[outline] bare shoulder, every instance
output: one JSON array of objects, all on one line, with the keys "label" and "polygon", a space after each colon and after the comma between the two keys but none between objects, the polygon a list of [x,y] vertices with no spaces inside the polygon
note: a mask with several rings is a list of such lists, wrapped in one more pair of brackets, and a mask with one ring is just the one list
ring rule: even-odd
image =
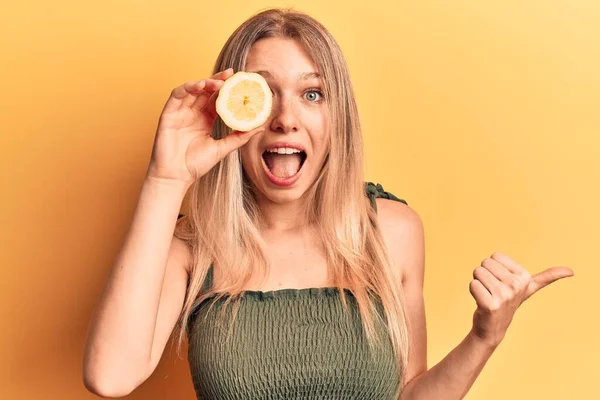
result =
[{"label": "bare shoulder", "polygon": [[424,229],[423,222],[419,214],[409,206],[402,202],[383,198],[377,198],[376,203],[377,207],[378,223],[387,246],[395,265],[399,268],[398,272],[403,282],[408,278],[412,277],[417,279],[422,278],[424,266]]}]

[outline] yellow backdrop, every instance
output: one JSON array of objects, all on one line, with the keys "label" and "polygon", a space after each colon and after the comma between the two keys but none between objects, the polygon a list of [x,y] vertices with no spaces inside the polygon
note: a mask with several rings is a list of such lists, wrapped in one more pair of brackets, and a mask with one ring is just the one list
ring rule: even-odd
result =
[{"label": "yellow backdrop", "polygon": [[[473,269],[494,251],[503,251],[534,273],[555,265],[574,268],[576,276],[557,282],[537,293],[518,310],[508,334],[470,391],[466,399],[587,399],[597,394],[599,344],[597,283],[600,279],[598,258],[600,157],[600,4],[597,0],[477,1],[370,1],[368,6],[349,5],[347,1],[266,2],[253,0],[219,2],[118,0],[92,2],[64,1],[5,2],[0,9],[1,86],[0,105],[2,208],[0,303],[2,313],[0,377],[0,397],[7,399],[93,399],[83,386],[81,376],[83,342],[90,315],[128,227],[147,166],[159,113],[172,88],[186,81],[207,77],[220,49],[231,32],[250,15],[269,6],[291,6],[314,15],[332,31],[346,54],[356,89],[366,140],[367,177],[405,200],[422,216],[426,231],[425,295],[429,337],[428,363],[431,368],[461,341],[470,328],[475,304],[468,289]],[[194,399],[187,363],[167,351],[154,375],[129,398],[133,399]]]}]

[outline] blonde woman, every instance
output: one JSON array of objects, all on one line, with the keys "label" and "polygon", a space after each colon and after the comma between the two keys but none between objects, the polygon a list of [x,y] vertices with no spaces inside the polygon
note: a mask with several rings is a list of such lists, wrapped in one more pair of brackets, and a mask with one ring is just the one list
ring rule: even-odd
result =
[{"label": "blonde woman", "polygon": [[[104,397],[121,397],[133,391],[153,373],[171,336],[180,348],[185,338],[189,340],[188,357],[195,390],[199,399],[459,399],[464,396],[502,338],[518,305],[534,292],[554,280],[573,274],[571,270],[558,267],[531,278],[527,271],[503,254],[496,253],[475,270],[470,289],[477,303],[473,326],[461,343],[436,366],[428,370],[426,360],[426,327],[423,296],[424,236],[421,218],[404,201],[363,178],[362,134],[347,65],[334,38],[318,21],[298,11],[274,9],[255,14],[235,31],[223,47],[211,78],[188,82],[174,89],[160,116],[152,154],[134,218],[90,326],[84,361],[84,383],[89,390]],[[238,70],[261,73],[273,92],[273,111],[265,124],[249,132],[231,132],[216,115],[214,99],[225,80]],[[183,198],[190,191],[189,213],[178,215]],[[294,148],[301,152],[282,155],[268,151],[279,148]]]}]

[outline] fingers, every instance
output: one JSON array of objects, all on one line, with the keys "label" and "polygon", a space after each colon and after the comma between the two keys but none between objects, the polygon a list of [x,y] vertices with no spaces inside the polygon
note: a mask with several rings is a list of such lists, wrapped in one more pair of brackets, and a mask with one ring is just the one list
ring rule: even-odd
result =
[{"label": "fingers", "polygon": [[194,97],[195,101],[197,94],[195,93],[200,93],[206,86],[206,82],[203,80],[199,81],[195,81],[187,82],[173,89],[168,100],[165,105],[162,112],[164,114],[176,111],[181,107],[187,98],[188,102],[190,97]]},{"label": "fingers", "polygon": [[220,80],[211,80],[212,84],[209,89],[205,89],[201,95],[196,98],[190,106],[192,108],[197,111],[204,111],[207,106],[208,105],[212,104],[212,108],[214,109],[214,104],[218,96],[218,92],[223,85],[224,81]]},{"label": "fingers", "polygon": [[202,109],[204,105],[213,92],[217,92],[223,85],[224,81],[216,79],[206,79],[195,85],[192,83],[187,90],[189,95],[184,98],[180,107],[188,107],[193,108],[198,111]]},{"label": "fingers", "polygon": [[473,276],[480,281],[493,297],[501,300],[512,299],[528,285],[530,280],[528,272],[508,257],[500,253],[496,252],[491,257],[482,261],[481,266],[474,270]]},{"label": "fingers", "polygon": [[519,277],[510,271],[503,265],[491,258],[486,258],[480,265],[485,268],[496,278],[501,282],[506,285],[513,287],[518,288],[519,281]]},{"label": "fingers", "polygon": [[175,111],[181,107],[199,107],[200,110],[213,92],[218,91],[222,85],[223,81],[233,74],[233,69],[229,69],[216,73],[209,79],[186,82],[172,90],[171,94],[162,112],[167,113]]},{"label": "fingers", "polygon": [[195,81],[187,82],[183,84],[183,89],[181,92],[181,102],[180,107],[190,107],[207,86],[207,82],[210,88],[210,82],[207,80],[201,80],[199,81]]},{"label": "fingers", "polygon": [[217,145],[219,146],[218,151],[218,156],[219,160],[220,160],[236,149],[242,146],[248,142],[252,136],[264,131],[264,125],[247,132],[234,131],[223,138],[216,141]]},{"label": "fingers", "polygon": [[233,68],[228,68],[228,69],[218,72],[211,77],[212,79],[216,79],[225,80],[233,75],[234,71],[233,72]]},{"label": "fingers", "polygon": [[511,272],[515,274],[520,277],[529,278],[529,274],[527,270],[521,266],[509,257],[499,252],[494,252],[490,257],[498,262]]},{"label": "fingers", "polygon": [[214,82],[214,85],[208,85],[206,92],[202,93],[195,98],[191,97],[189,102],[184,102],[184,106],[187,106],[199,111],[203,109],[206,105],[207,101],[222,87],[222,83],[227,79],[232,76],[234,72],[232,67],[228,69],[218,72],[212,76],[208,82]]},{"label": "fingers", "polygon": [[495,297],[499,297],[501,293],[500,282],[496,279],[494,275],[485,268],[480,266],[476,268],[473,272],[473,278],[479,280],[484,286],[491,295]]},{"label": "fingers", "polygon": [[477,304],[480,308],[488,310],[492,308],[493,302],[493,298],[489,291],[485,287],[479,280],[475,279],[471,281],[469,288],[470,292],[474,298]]},{"label": "fingers", "polygon": [[474,278],[479,281],[482,285],[492,297],[500,299],[512,299],[520,296],[521,303],[542,288],[560,279],[572,276],[575,276],[573,270],[566,267],[553,267],[537,274],[532,277],[528,271],[509,257],[499,252],[494,252],[490,258],[486,259],[481,263],[481,267],[476,268],[473,273]]},{"label": "fingers", "polygon": [[214,120],[217,116],[216,107],[216,100],[219,94],[218,90],[217,92],[212,93],[205,103],[201,110],[210,116],[210,118]]}]

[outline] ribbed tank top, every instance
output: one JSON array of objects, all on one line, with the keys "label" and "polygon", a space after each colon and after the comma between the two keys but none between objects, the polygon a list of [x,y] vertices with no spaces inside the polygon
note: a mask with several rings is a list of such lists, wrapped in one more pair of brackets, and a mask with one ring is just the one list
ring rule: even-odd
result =
[{"label": "ribbed tank top", "polygon": [[[382,340],[382,346],[376,346],[372,355],[362,328],[356,300],[349,289],[344,289],[350,312],[349,319],[343,308],[339,290],[334,287],[296,289],[292,288],[267,291],[246,290],[242,296],[230,337],[227,341],[231,306],[227,311],[223,325],[216,324],[225,299],[219,299],[210,310],[208,306],[216,295],[207,298],[195,309],[190,320],[188,359],[197,399],[209,400],[266,399],[375,399],[380,400],[393,399],[400,377],[392,345],[383,322],[376,323],[376,330]],[[383,190],[382,185],[365,182],[365,191],[376,211],[375,197],[381,197],[408,203]],[[205,289],[212,285],[212,265],[205,282]],[[383,316],[383,307],[377,302],[378,312]]]}]

